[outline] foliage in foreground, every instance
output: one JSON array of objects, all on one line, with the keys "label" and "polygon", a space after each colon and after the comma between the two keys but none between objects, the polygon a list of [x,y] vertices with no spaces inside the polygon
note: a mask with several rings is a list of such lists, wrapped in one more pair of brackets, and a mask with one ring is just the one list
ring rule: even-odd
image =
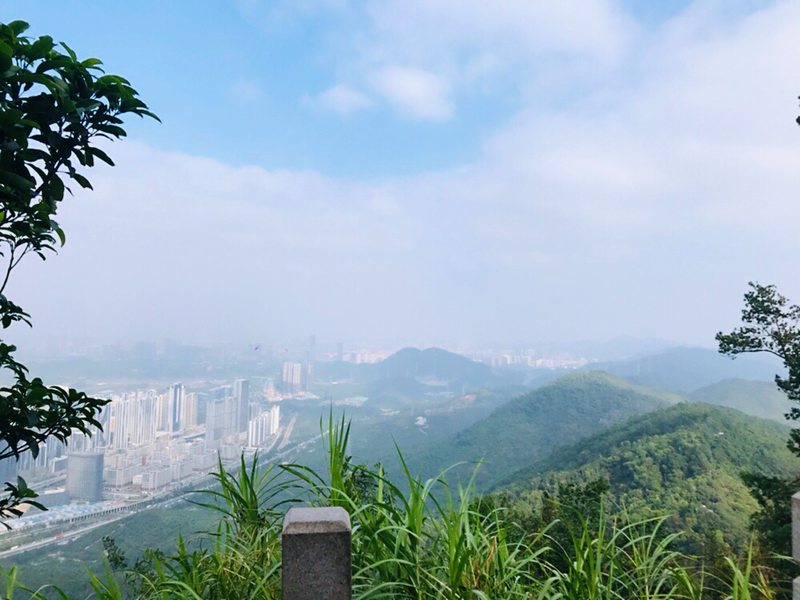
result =
[{"label": "foliage in foreground", "polygon": [[[218,530],[207,534],[208,544],[204,549],[190,550],[181,538],[172,556],[152,552],[131,571],[113,571],[126,563],[111,540],[103,540],[110,565],[102,575],[91,574],[90,586],[99,599],[136,598],[280,599],[280,536],[283,511],[290,503],[344,507],[353,522],[353,597],[363,600],[383,598],[410,599],[637,599],[781,598],[766,570],[755,567],[749,557],[741,564],[728,558],[720,575],[707,575],[700,562],[671,549],[676,536],[662,534],[660,518],[635,523],[620,519],[585,520],[580,514],[527,530],[515,523],[507,508],[473,495],[473,483],[451,490],[440,479],[423,481],[405,469],[405,479],[400,486],[387,480],[379,466],[374,472],[353,463],[346,453],[350,425],[330,421],[327,436],[327,472],[323,475],[299,465],[247,465],[243,458],[237,475],[221,469],[216,475],[218,486],[206,492],[202,506],[221,514]],[[18,582],[16,568],[4,573],[6,597],[67,597],[54,588],[29,591]],[[548,513],[570,515],[569,509]]]},{"label": "foliage in foreground", "polygon": [[[24,35],[29,25],[21,20],[0,24],[0,327],[5,330],[15,323],[31,324],[30,315],[5,295],[11,273],[25,256],[37,255],[43,260],[65,242],[65,234],[54,218],[71,185],[92,189],[85,173],[99,161],[113,166],[112,160],[97,142],[118,140],[126,136],[122,118],[129,114],[155,118],[126,79],[103,73],[100,60],[93,58],[80,60],[71,48],[45,35],[35,39]],[[75,429],[89,435],[93,427],[101,427],[94,417],[108,401],[90,397],[77,390],[45,385],[40,378],[30,376],[27,368],[14,358],[15,346],[0,341],[0,370],[13,383],[0,388],[0,459],[17,459],[26,451],[37,457],[41,444],[52,438],[65,442]],[[31,504],[45,510],[34,499],[37,495],[18,477],[16,484],[8,482],[0,504],[0,519],[21,514],[18,508],[21,504]],[[49,285],[46,293],[58,295],[55,286]]]},{"label": "foliage in foreground", "polygon": [[[744,307],[742,311],[742,326],[727,334],[720,332],[716,336],[720,352],[733,358],[743,354],[756,353],[770,354],[781,360],[785,369],[785,375],[776,375],[775,380],[777,387],[793,405],[785,415],[788,420],[800,421],[800,306],[793,304],[772,285],[766,286],[751,282],[750,289],[744,296]],[[753,519],[753,525],[761,542],[775,553],[786,554],[791,553],[791,518],[788,509],[790,495],[797,489],[798,478],[763,477],[757,474],[750,474],[745,477],[745,481],[760,507]],[[771,566],[787,578],[797,576],[797,566],[791,563],[770,561]],[[791,452],[800,457],[800,428],[795,427],[791,431],[787,446]]]}]

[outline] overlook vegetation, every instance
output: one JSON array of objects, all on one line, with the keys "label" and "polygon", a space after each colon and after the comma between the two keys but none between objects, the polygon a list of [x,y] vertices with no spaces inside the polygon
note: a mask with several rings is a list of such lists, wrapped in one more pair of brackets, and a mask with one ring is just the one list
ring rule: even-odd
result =
[{"label": "overlook vegetation", "polygon": [[[106,544],[106,555],[117,571],[107,567],[103,575],[91,575],[89,584],[99,600],[118,598],[280,598],[280,541],[281,505],[290,494],[290,501],[345,508],[353,521],[353,588],[355,599],[378,598],[464,600],[468,598],[497,599],[632,599],[776,598],[778,582],[770,581],[768,573],[753,566],[751,554],[738,561],[728,556],[714,572],[707,571],[700,562],[675,550],[676,535],[664,535],[661,520],[606,519],[601,513],[596,525],[584,520],[558,535],[559,520],[531,529],[520,527],[509,510],[476,496],[471,484],[453,489],[434,479],[423,481],[403,472],[405,492],[381,473],[354,464],[347,454],[349,427],[342,422],[328,427],[326,470],[320,474],[298,465],[242,466],[237,477],[222,471],[217,474],[218,488],[209,493],[208,510],[218,512],[222,522],[201,550],[189,550],[181,539],[172,554],[152,553],[127,571],[125,556],[110,538]],[[41,599],[60,592],[55,587],[31,590],[20,583],[15,568],[4,573],[6,598],[24,594]]]}]

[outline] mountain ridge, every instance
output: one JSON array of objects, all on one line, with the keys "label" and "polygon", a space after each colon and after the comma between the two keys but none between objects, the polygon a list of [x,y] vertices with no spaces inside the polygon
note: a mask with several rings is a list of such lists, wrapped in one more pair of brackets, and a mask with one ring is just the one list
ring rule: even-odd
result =
[{"label": "mountain ridge", "polygon": [[450,472],[462,478],[470,476],[477,462],[484,461],[475,476],[479,489],[488,488],[505,474],[543,458],[556,446],[572,442],[603,428],[625,420],[631,416],[686,400],[682,397],[663,391],[649,389],[599,371],[577,371],[518,397],[496,408],[490,415],[458,433],[436,443],[408,458],[408,463],[428,477],[435,476],[456,463],[465,463]]}]

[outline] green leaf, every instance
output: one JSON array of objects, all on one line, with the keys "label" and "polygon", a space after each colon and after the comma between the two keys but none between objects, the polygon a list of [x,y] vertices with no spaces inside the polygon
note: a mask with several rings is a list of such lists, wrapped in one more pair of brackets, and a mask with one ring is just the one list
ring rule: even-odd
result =
[{"label": "green leaf", "polygon": [[87,189],[93,189],[92,185],[87,178],[80,174],[76,172],[71,172],[71,176],[82,188]]},{"label": "green leaf", "polygon": [[111,158],[102,150],[93,147],[89,149],[90,153],[104,162],[111,166],[115,166],[115,164]]},{"label": "green leaf", "polygon": [[29,59],[37,60],[44,58],[54,47],[53,39],[49,36],[42,36],[31,45],[29,52]]},{"label": "green leaf", "polygon": [[55,231],[59,238],[62,247],[64,246],[66,241],[65,234],[62,229],[63,228],[57,227]]},{"label": "green leaf", "polygon": [[60,45],[66,50],[69,56],[73,61],[77,61],[77,56],[75,52],[65,43],[62,42]]},{"label": "green leaf", "polygon": [[29,191],[34,186],[34,182],[24,177],[8,171],[2,170],[0,173],[0,183],[8,186],[20,191]]},{"label": "green leaf", "polygon": [[56,201],[61,201],[64,196],[64,185],[62,181],[58,175],[55,175],[52,180],[50,186],[50,190],[51,198]]},{"label": "green leaf", "polygon": [[90,68],[95,67],[103,64],[101,60],[94,58],[89,58],[87,59],[86,59],[80,63],[83,67]]},{"label": "green leaf", "polygon": [[26,22],[21,20],[17,20],[8,24],[8,27],[13,31],[16,36],[18,36],[24,32],[29,28],[29,24]]}]

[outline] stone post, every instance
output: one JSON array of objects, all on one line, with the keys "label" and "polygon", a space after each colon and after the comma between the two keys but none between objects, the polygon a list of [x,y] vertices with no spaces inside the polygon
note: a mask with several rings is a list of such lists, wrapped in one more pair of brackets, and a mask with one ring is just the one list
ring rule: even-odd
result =
[{"label": "stone post", "polygon": [[[791,504],[792,520],[792,558],[796,561],[800,561],[800,491],[792,496]],[[800,600],[800,576],[793,581],[793,600]]]},{"label": "stone post", "polygon": [[323,507],[319,508],[291,508],[285,518],[282,533],[282,600],[351,600],[351,526],[348,513],[340,507]]}]

